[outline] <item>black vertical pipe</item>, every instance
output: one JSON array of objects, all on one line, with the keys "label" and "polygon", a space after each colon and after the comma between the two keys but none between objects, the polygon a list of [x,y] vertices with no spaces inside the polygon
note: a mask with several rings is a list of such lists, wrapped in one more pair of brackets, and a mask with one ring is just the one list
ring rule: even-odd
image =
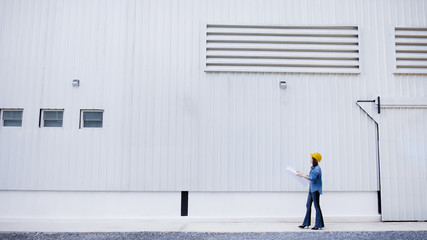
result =
[{"label": "black vertical pipe", "polygon": [[[375,121],[376,127],[377,146],[377,159],[378,177],[378,190],[379,188],[378,195],[378,212],[380,215],[382,211],[381,210],[381,171],[380,152],[380,141],[379,124],[376,122]],[[378,100],[379,102],[379,98],[378,96]],[[379,108],[380,110],[380,106],[379,104]]]}]

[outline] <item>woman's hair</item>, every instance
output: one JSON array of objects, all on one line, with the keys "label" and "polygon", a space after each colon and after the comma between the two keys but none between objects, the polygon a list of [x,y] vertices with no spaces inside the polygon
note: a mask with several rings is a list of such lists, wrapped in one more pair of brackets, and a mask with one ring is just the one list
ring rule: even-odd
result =
[{"label": "woman's hair", "polygon": [[313,166],[317,166],[318,165],[318,161],[314,158],[312,156],[313,162]]}]

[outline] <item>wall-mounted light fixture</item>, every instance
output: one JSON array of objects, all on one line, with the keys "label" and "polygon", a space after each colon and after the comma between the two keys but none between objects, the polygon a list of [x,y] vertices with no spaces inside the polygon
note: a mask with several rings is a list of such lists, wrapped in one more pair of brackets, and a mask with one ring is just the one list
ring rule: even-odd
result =
[{"label": "wall-mounted light fixture", "polygon": [[286,81],[280,81],[280,85],[279,83],[281,89],[286,89],[287,88],[287,84]]},{"label": "wall-mounted light fixture", "polygon": [[72,82],[72,86],[75,87],[79,87],[80,83],[80,80],[76,79],[75,78]]}]

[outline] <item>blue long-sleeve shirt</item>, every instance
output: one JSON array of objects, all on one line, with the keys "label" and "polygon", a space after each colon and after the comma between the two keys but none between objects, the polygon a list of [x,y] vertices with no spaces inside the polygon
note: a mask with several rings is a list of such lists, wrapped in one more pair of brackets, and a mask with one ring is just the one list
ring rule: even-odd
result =
[{"label": "blue long-sleeve shirt", "polygon": [[309,178],[310,182],[309,192],[310,191],[312,193],[316,191],[319,191],[320,194],[322,194],[322,178],[321,169],[319,165],[315,166],[312,166],[309,174],[307,177]]}]

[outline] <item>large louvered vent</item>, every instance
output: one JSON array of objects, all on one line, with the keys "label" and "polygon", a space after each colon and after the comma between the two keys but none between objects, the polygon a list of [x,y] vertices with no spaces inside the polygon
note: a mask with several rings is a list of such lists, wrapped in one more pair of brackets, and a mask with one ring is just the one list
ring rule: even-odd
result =
[{"label": "large louvered vent", "polygon": [[206,60],[206,71],[258,72],[315,72],[338,73],[360,73],[358,26],[284,26],[232,25],[207,25]]},{"label": "large louvered vent", "polygon": [[395,27],[395,37],[396,59],[396,73],[427,73],[427,28],[415,28]]}]

